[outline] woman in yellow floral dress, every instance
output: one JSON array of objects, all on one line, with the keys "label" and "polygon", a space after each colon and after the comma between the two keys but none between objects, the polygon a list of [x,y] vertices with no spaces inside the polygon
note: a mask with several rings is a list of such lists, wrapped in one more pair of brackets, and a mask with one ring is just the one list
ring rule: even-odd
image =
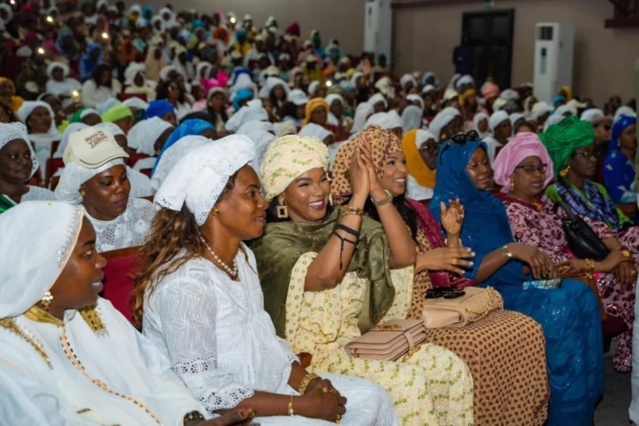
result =
[{"label": "woman in yellow floral dress", "polygon": [[[405,425],[473,425],[473,384],[470,370],[455,354],[441,347],[426,343],[410,356],[398,362],[367,360],[348,356],[344,349],[345,345],[379,323],[395,318],[406,318],[411,302],[415,245],[399,214],[376,179],[368,142],[361,140],[354,154],[350,172],[353,196],[347,205],[331,211],[329,204],[330,184],[327,173],[329,155],[326,146],[315,137],[287,136],[272,143],[267,150],[262,165],[261,176],[267,199],[271,202],[269,220],[263,237],[253,243],[265,299],[265,307],[273,319],[278,334],[286,338],[296,353],[310,353],[312,357],[311,370],[352,375],[370,379],[382,385],[392,397],[400,422]],[[362,207],[370,196],[378,207],[381,224],[363,216]]]}]

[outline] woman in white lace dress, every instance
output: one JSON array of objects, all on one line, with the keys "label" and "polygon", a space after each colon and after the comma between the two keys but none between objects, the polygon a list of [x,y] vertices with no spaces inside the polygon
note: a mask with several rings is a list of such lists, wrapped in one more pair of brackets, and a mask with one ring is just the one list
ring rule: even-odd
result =
[{"label": "woman in white lace dress", "polygon": [[29,142],[26,127],[20,123],[10,123],[8,124],[0,124],[0,213],[24,201],[37,200],[55,200],[55,195],[47,189],[26,184],[36,172],[39,166],[39,161]]},{"label": "woman in white lace dress", "polygon": [[256,421],[263,425],[319,425],[337,421],[350,425],[398,425],[390,398],[379,386],[361,379],[327,375],[322,378],[307,373],[284,340],[276,336],[275,329],[263,307],[264,301],[253,254],[241,241],[258,237],[264,230],[267,204],[260,194],[259,178],[248,164],[255,158],[254,143],[246,136],[234,135],[192,149],[178,161],[156,194],[155,202],[162,207],[154,221],[144,250],[145,260],[135,290],[135,320],[149,338],[166,352],[175,371],[210,414],[234,408],[253,408],[257,413]]},{"label": "woman in white lace dress", "polygon": [[97,237],[96,245],[98,252],[102,252],[142,245],[155,213],[153,205],[147,200],[129,198],[131,187],[124,162],[128,155],[117,143],[113,135],[105,128],[89,127],[71,134],[64,157],[65,167],[55,192],[58,199],[75,204],[81,204],[87,209],[87,216],[94,226]]}]

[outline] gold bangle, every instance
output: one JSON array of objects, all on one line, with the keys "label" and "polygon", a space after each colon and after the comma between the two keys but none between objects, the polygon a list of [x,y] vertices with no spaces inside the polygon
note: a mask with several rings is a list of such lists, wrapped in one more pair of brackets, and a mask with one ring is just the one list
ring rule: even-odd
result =
[{"label": "gold bangle", "polygon": [[[463,247],[463,244],[461,238],[458,237],[457,240],[460,247]],[[449,239],[445,238],[445,245],[448,246],[448,240]]]},{"label": "gold bangle", "polygon": [[319,378],[319,376],[313,373],[308,373],[301,381],[299,386],[298,391],[300,394],[304,395],[307,388],[311,381],[315,379]]},{"label": "gold bangle", "polygon": [[356,207],[346,206],[343,210],[343,216],[352,215],[356,215],[362,217],[366,214],[365,213],[363,209]]},{"label": "gold bangle", "polygon": [[294,395],[292,393],[291,395],[288,404],[288,416],[294,416],[295,414],[293,408],[293,399]]},{"label": "gold bangle", "polygon": [[588,273],[586,273],[587,278],[592,279],[594,278],[595,266],[595,261],[592,259],[589,258],[585,259],[585,261],[588,265],[590,268],[590,272]]},{"label": "gold bangle", "polygon": [[512,253],[508,250],[507,244],[503,246],[502,247],[501,249],[504,256],[505,257],[510,260],[510,259],[514,258],[513,257]]}]

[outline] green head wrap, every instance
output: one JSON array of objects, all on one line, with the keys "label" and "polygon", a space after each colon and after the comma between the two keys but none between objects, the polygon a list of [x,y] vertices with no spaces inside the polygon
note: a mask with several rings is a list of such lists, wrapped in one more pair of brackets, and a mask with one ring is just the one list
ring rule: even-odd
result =
[{"label": "green head wrap", "polygon": [[594,143],[595,136],[595,132],[590,121],[581,121],[575,116],[568,116],[558,123],[549,127],[545,132],[539,135],[539,137],[546,148],[554,164],[554,177],[559,176],[559,172],[566,168],[570,157],[574,151],[576,149],[590,145]]},{"label": "green head wrap", "polygon": [[108,110],[102,114],[102,122],[115,122],[121,119],[128,117],[134,117],[129,107],[122,105],[117,105],[112,107]]}]

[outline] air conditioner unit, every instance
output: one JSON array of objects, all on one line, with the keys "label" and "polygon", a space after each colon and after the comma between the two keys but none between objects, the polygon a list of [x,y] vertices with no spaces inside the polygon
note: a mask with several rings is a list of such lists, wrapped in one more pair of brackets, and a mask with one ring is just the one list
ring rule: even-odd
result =
[{"label": "air conditioner unit", "polygon": [[364,51],[373,52],[377,55],[381,54],[385,55],[389,64],[391,61],[392,37],[392,19],[391,0],[368,0],[365,4]]},{"label": "air conditioner unit", "polygon": [[551,102],[562,86],[572,87],[573,73],[574,29],[570,24],[560,23],[536,23],[535,57],[534,64],[534,96],[541,101]]}]

